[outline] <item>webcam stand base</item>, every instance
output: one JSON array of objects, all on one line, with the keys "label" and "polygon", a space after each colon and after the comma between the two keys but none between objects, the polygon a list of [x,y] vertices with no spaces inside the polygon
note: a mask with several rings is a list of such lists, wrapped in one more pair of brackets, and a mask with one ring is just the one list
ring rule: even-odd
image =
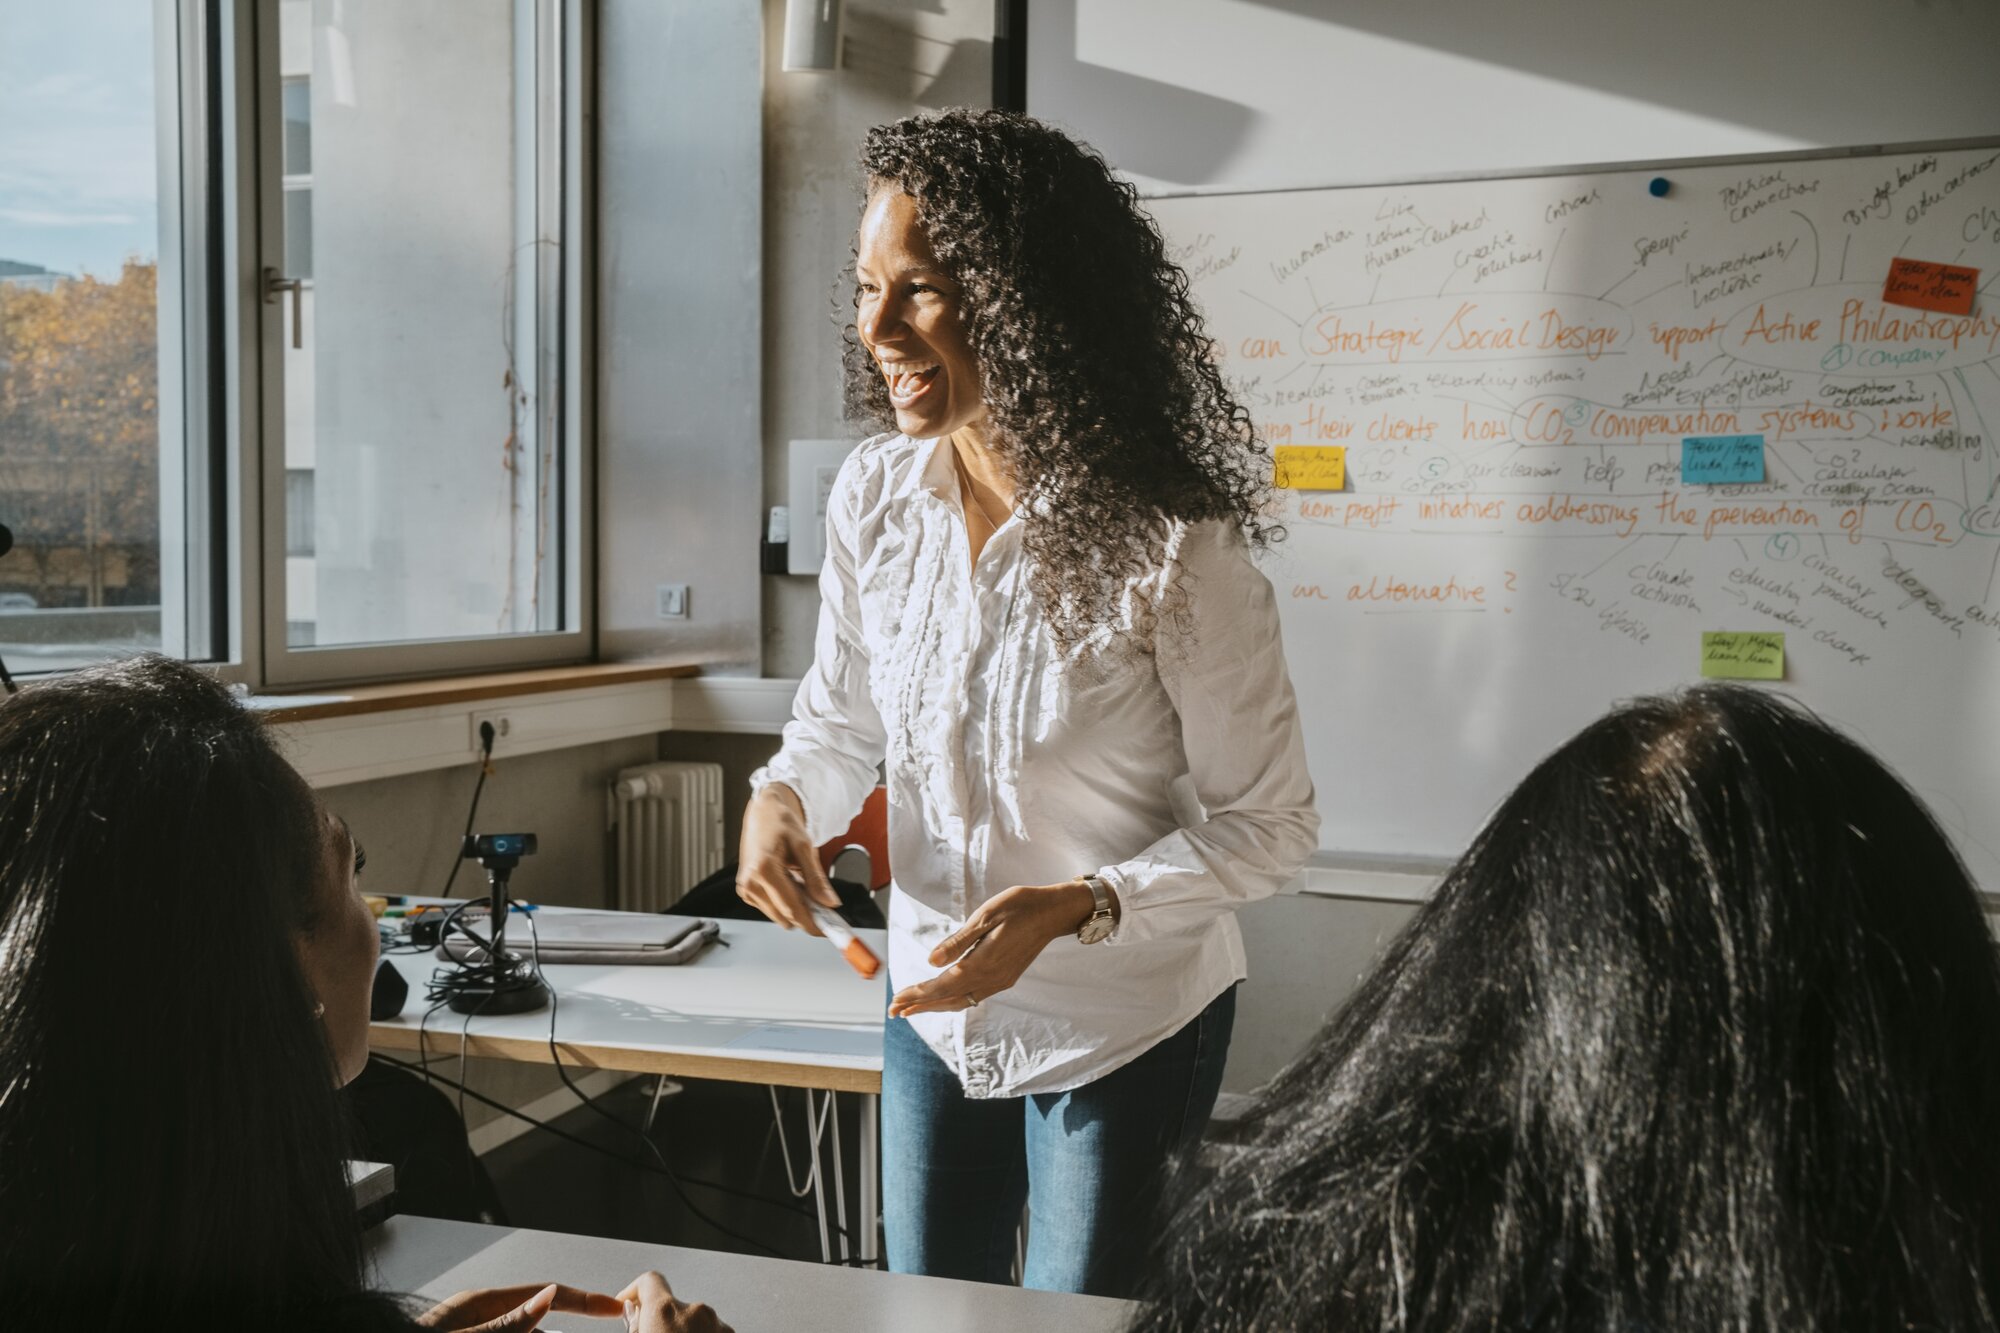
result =
[{"label": "webcam stand base", "polygon": [[504,978],[496,983],[467,985],[449,998],[449,1007],[453,1012],[470,1015],[505,1015],[535,1011],[548,1006],[551,998],[550,990],[543,982],[531,975]]}]

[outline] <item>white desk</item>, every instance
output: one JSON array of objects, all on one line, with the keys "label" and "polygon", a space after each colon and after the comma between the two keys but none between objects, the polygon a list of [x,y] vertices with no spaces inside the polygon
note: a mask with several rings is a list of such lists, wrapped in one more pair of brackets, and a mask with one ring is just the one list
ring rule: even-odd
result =
[{"label": "white desk", "polygon": [[351,1159],[346,1162],[346,1171],[355,1210],[358,1214],[384,1202],[395,1192],[394,1168],[388,1164]]},{"label": "white desk", "polygon": [[[557,992],[557,1040],[564,1065],[875,1094],[880,1090],[881,1040],[887,997],[884,979],[863,980],[826,941],[765,922],[721,922],[725,946],[712,946],[691,963],[678,966],[547,965],[545,975]],[[463,1026],[469,1055],[550,1064],[548,1010],[470,1020],[442,1008],[425,1025],[425,1045],[439,1057],[457,1055]],[[428,953],[391,956],[411,990],[400,1016],[371,1023],[370,1044],[377,1050],[416,1053],[426,984],[440,960]],[[507,947],[525,952],[529,942],[527,927],[518,913],[507,926]],[[856,931],[882,957],[885,931]]]},{"label": "white desk", "polygon": [[[823,1114],[832,1124],[833,1189],[841,1231],[846,1229],[846,1200],[839,1165],[838,1117],[814,1106],[813,1090],[861,1094],[859,1257],[875,1258],[878,1219],[879,1094],[886,990],[884,978],[862,979],[826,941],[763,922],[722,922],[722,939],[690,963],[674,966],[547,965],[543,971],[556,993],[556,1040],[563,1066],[790,1086],[807,1089],[807,1126]],[[462,1032],[469,1056],[550,1064],[550,1010],[469,1019],[441,1008],[424,1024],[426,984],[440,960],[426,953],[390,956],[411,990],[400,1016],[370,1023],[370,1045],[377,1050],[415,1054],[421,1042],[435,1058],[459,1055]],[[507,925],[507,947],[525,951],[530,941],[526,924],[518,913]],[[887,954],[883,931],[858,931],[880,957]],[[825,1193],[815,1152],[815,1176],[824,1235]]]},{"label": "white desk", "polygon": [[[716,1252],[398,1216],[367,1233],[370,1256],[381,1288],[440,1299],[462,1289],[552,1281],[613,1294],[648,1268],[663,1272],[679,1299],[706,1302],[740,1333],[800,1330],[829,1333],[1010,1333],[1039,1329],[1076,1333],[1111,1333],[1127,1326],[1136,1308],[1128,1302]],[[623,1323],[551,1315],[550,1327],[568,1330],[614,1330]]]}]

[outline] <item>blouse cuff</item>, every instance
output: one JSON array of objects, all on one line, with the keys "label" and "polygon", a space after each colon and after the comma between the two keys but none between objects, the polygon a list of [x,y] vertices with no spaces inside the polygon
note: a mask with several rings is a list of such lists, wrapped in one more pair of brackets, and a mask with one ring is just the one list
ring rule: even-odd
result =
[{"label": "blouse cuff", "polygon": [[1135,925],[1135,918],[1138,914],[1128,878],[1118,866],[1104,866],[1093,872],[1116,896],[1118,907],[1113,930],[1102,943],[1112,946],[1129,943],[1148,934],[1143,926]]},{"label": "blouse cuff", "polygon": [[808,838],[816,846],[820,846],[838,836],[845,827],[823,832],[815,822],[815,811],[825,804],[817,799],[810,782],[800,770],[782,761],[785,757],[781,754],[770,763],[753,772],[748,781],[754,797],[770,784],[782,784],[793,793],[801,807]]}]

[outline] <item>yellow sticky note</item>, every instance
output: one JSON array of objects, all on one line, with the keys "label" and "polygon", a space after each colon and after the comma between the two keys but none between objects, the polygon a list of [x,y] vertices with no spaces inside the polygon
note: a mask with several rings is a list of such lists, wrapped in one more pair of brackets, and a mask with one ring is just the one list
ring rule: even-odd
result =
[{"label": "yellow sticky note", "polygon": [[1286,489],[1338,491],[1344,488],[1345,446],[1277,446],[1274,450],[1274,486]]},{"label": "yellow sticky note", "polygon": [[1707,631],[1702,633],[1701,675],[1705,678],[1780,680],[1784,677],[1784,634],[1775,632],[1727,631]]}]

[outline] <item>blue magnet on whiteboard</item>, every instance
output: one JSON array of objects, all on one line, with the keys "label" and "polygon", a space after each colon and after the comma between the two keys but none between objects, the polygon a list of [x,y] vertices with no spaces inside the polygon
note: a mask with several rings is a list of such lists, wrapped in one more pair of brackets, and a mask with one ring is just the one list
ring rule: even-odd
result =
[{"label": "blue magnet on whiteboard", "polygon": [[1653,197],[1657,198],[1666,196],[1670,189],[1670,183],[1665,177],[1655,177],[1649,182],[1648,191]]}]

